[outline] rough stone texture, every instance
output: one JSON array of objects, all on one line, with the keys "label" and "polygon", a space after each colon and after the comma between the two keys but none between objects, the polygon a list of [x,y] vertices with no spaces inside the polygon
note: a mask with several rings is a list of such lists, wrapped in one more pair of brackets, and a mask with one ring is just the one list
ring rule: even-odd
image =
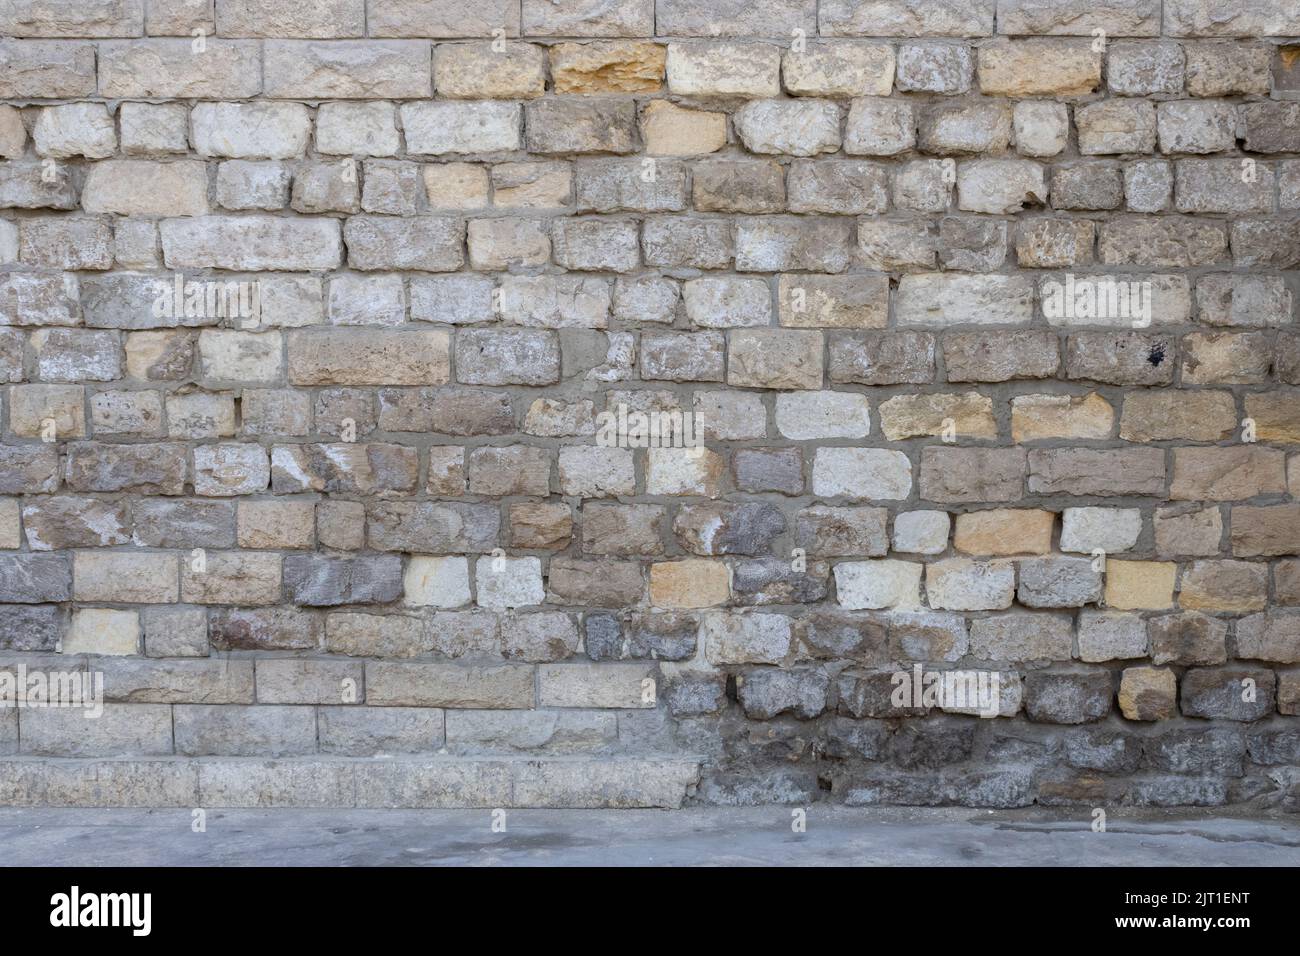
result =
[{"label": "rough stone texture", "polygon": [[[1102,57],[1089,42],[1077,40],[1029,40],[1015,41],[999,40],[980,47],[978,53],[978,78],[984,94],[1023,97],[1039,95],[1066,97],[1084,95],[1099,87],[1101,80]],[[1043,67],[1048,61],[1052,64],[1050,70]]]},{"label": "rough stone texture", "polygon": [[1154,721],[1171,718],[1176,715],[1176,676],[1169,669],[1149,667],[1130,667],[1123,671],[1118,694],[1118,704],[1122,714],[1127,720],[1144,721]]},{"label": "rough stone texture", "polygon": [[1054,518],[1050,512],[1033,509],[988,509],[957,515],[953,543],[954,549],[968,554],[985,555],[1041,554],[1050,553]]},{"label": "rough stone texture", "polygon": [[653,100],[645,105],[640,115],[641,131],[648,154],[678,156],[700,155],[715,152],[726,144],[726,113],[686,109],[664,100]]},{"label": "rough stone texture", "polygon": [[1079,658],[1086,662],[1099,662],[1147,657],[1148,645],[1147,626],[1145,620],[1134,613],[1084,610],[1077,617],[1077,634]]},{"label": "rough stone texture", "polygon": [[[0,2],[0,647],[4,668],[62,652],[107,672],[110,708],[94,728],[27,709],[0,723],[0,744],[56,774],[73,755],[233,761],[202,771],[219,797],[275,801],[288,792],[263,762],[276,757],[301,784],[294,799],[504,805],[807,801],[988,803],[1282,801],[1298,767],[1287,737],[1300,709],[1300,353],[1293,274],[1300,263],[1300,112],[1292,46],[1300,16],[1291,0],[756,0],[368,0],[166,2]],[[893,701],[894,677],[916,664],[999,682],[990,718],[969,700]],[[1267,717],[1271,724],[1248,749],[1233,726]],[[116,770],[86,787],[112,803]]]}]

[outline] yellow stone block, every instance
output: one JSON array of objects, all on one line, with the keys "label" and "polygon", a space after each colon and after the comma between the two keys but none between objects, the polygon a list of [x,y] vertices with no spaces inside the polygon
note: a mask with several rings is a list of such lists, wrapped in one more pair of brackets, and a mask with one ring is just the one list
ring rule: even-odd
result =
[{"label": "yellow stone block", "polygon": [[730,596],[730,576],[727,566],[720,561],[688,559],[680,561],[656,563],[650,567],[650,588],[652,604],[657,607],[670,608],[702,608],[726,603]]},{"label": "yellow stone block", "polygon": [[1173,562],[1107,560],[1105,567],[1106,588],[1105,601],[1109,607],[1118,609],[1151,610],[1165,609],[1172,606],[1177,567]]}]

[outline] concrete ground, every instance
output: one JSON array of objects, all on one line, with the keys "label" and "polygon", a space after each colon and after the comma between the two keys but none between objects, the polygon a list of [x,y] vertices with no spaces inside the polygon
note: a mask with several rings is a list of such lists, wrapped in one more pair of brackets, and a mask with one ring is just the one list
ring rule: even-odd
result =
[{"label": "concrete ground", "polygon": [[792,833],[790,808],[651,810],[508,810],[505,832],[494,832],[491,810],[208,810],[205,832],[193,832],[191,810],[0,809],[0,865],[225,865],[553,866],[570,865],[718,866],[811,865],[1018,865],[1209,866],[1300,865],[1300,816],[1253,817],[1194,811],[1112,811],[1105,833],[1092,832],[1090,811],[979,811],[967,809],[854,809],[826,806],[809,809],[806,833]]}]

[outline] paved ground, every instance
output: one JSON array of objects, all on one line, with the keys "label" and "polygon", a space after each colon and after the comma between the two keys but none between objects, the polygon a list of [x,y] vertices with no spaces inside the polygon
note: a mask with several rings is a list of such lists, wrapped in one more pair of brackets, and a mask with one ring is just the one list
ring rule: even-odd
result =
[{"label": "paved ground", "polygon": [[491,811],[271,810],[208,810],[205,833],[193,832],[189,810],[0,809],[0,865],[460,865],[1039,865],[1300,865],[1300,816],[1253,818],[1194,812],[1112,812],[1105,834],[1092,832],[1089,812],[856,809],[812,808],[804,834],[793,833],[789,808],[608,811],[518,810],[507,813],[506,832],[493,832]]}]

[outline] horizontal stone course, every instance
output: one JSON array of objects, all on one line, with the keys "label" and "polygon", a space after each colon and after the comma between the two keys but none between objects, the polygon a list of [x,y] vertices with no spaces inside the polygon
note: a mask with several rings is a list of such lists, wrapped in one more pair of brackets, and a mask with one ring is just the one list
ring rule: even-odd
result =
[{"label": "horizontal stone course", "polygon": [[617,758],[594,761],[570,757],[438,757],[369,761],[333,757],[293,757],[276,760],[210,756],[190,759],[71,759],[55,761],[7,757],[0,765],[0,802],[7,806],[126,807],[183,807],[199,804],[223,808],[332,808],[355,807],[376,809],[454,807],[583,808],[679,808],[701,774],[697,758]]}]

